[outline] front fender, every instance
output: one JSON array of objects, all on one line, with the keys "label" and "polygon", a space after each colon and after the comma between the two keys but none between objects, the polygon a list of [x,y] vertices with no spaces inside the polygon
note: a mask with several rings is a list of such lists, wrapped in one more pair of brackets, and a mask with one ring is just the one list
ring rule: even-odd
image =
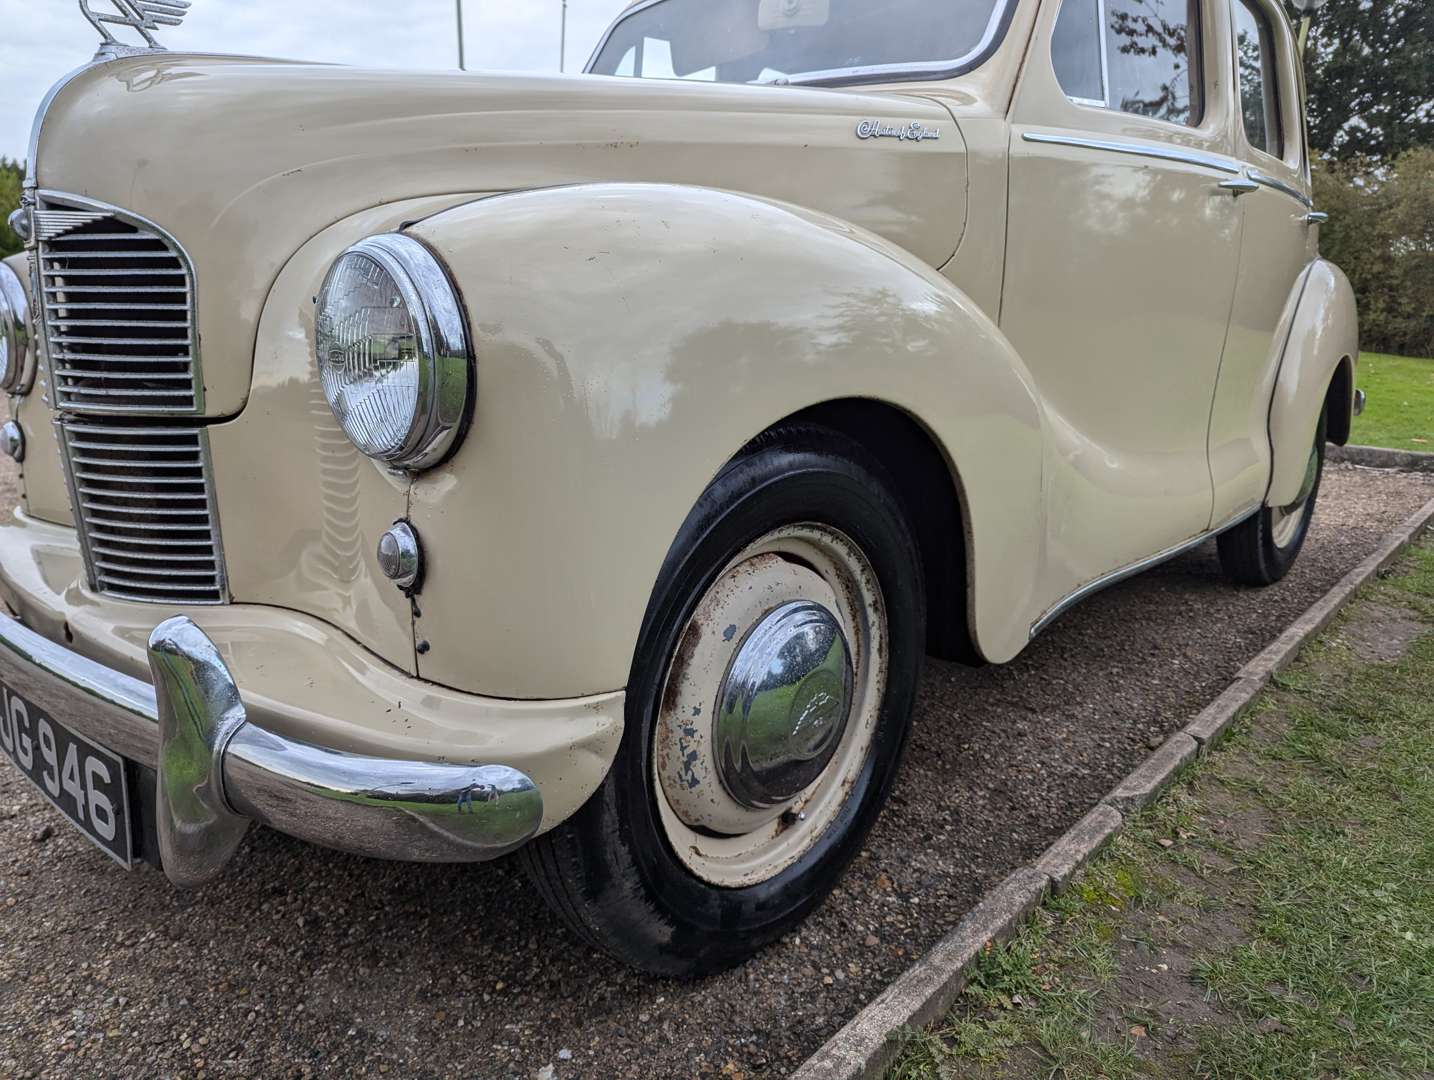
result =
[{"label": "front fender", "polygon": [[[1271,482],[1264,501],[1271,506],[1285,506],[1297,497],[1303,480],[1321,411],[1329,398],[1332,431],[1348,433],[1354,393],[1353,367],[1358,354],[1358,330],[1356,304],[1352,288],[1342,270],[1326,260],[1316,260],[1308,270],[1281,361],[1270,408],[1269,430],[1272,453]],[[1331,389],[1342,367],[1347,377],[1341,379],[1332,398]]]},{"label": "front fender", "polygon": [[477,397],[471,429],[454,457],[413,484],[410,514],[429,559],[419,602],[420,675],[439,683],[509,697],[557,697],[625,686],[648,598],[672,539],[707,483],[733,454],[766,427],[808,406],[840,398],[872,397],[906,410],[931,432],[955,469],[970,538],[972,612],[977,646],[989,659],[1008,659],[1025,643],[1041,532],[1041,416],[1028,374],[993,322],[947,281],[903,250],[835,218],[760,199],[703,188],[647,184],[594,184],[491,197],[434,216],[410,228],[445,260],[466,301],[477,354]]}]

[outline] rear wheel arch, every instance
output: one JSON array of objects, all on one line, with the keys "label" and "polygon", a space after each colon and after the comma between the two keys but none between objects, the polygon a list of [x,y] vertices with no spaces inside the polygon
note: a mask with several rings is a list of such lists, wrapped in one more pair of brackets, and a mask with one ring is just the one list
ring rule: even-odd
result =
[{"label": "rear wheel arch", "polygon": [[1311,442],[1322,419],[1329,425],[1329,440],[1340,444],[1347,440],[1353,406],[1353,359],[1358,353],[1357,309],[1352,289],[1345,275],[1333,264],[1321,259],[1311,264],[1302,287],[1275,380],[1268,420],[1272,457],[1270,479],[1264,502],[1268,506],[1283,506],[1293,501],[1301,488]]},{"label": "rear wheel arch", "polygon": [[1325,407],[1327,418],[1327,440],[1342,447],[1347,444],[1351,436],[1354,390],[1354,363],[1351,356],[1344,354],[1336,365],[1326,395]]}]

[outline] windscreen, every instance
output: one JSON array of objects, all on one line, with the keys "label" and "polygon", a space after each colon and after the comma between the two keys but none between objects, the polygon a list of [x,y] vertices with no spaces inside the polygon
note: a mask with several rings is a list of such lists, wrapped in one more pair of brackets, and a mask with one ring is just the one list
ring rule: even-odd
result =
[{"label": "windscreen", "polygon": [[595,74],[740,83],[820,80],[886,72],[957,69],[978,59],[984,46],[994,39],[1007,0],[659,0],[630,10],[613,27],[587,70]]}]

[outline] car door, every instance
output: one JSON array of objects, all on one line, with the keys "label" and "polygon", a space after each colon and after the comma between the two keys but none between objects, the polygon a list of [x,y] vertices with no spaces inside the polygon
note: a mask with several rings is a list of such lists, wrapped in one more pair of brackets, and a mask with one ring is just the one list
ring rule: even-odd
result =
[{"label": "car door", "polygon": [[1240,262],[1226,346],[1210,422],[1210,455],[1216,515],[1228,517],[1262,503],[1269,478],[1271,452],[1268,429],[1269,403],[1283,347],[1282,321],[1293,312],[1302,271],[1316,255],[1317,230],[1311,223],[1298,59],[1291,27],[1272,0],[1227,0],[1232,31],[1233,89],[1238,106],[1231,116],[1236,153],[1253,184],[1238,200],[1243,219]]},{"label": "car door", "polygon": [[1240,207],[1225,182],[1239,177],[1229,135],[1229,23],[1225,0],[1052,0],[1042,6],[1012,108],[1007,259],[999,324],[1029,366],[1049,415],[1045,594],[1054,602],[1085,584],[1204,532],[1211,524],[1212,488],[1208,464],[1208,426],[1238,264]]}]

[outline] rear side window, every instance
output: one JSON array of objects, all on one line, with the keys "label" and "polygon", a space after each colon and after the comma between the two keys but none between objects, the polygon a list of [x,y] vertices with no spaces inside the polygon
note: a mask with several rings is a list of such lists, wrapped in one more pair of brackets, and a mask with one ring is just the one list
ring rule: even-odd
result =
[{"label": "rear side window", "polygon": [[1063,0],[1052,39],[1052,58],[1057,78],[1065,94],[1074,101],[1190,126],[1199,124],[1202,112],[1199,43],[1198,0]]},{"label": "rear side window", "polygon": [[1238,78],[1244,130],[1250,145],[1277,158],[1283,156],[1283,148],[1273,34],[1267,17],[1245,0],[1237,0],[1234,6]]}]

